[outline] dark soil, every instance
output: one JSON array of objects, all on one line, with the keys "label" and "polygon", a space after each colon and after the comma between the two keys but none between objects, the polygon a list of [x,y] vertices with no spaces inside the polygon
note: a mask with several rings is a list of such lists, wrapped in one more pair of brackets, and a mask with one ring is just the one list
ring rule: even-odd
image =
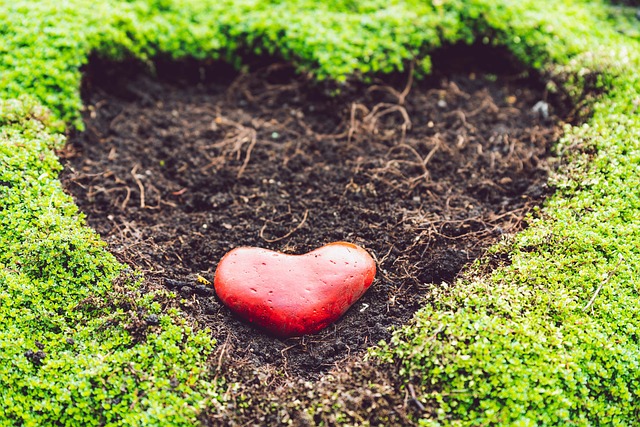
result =
[{"label": "dark soil", "polygon": [[[410,81],[405,73],[369,84],[351,83],[339,88],[315,84],[283,64],[256,66],[252,73],[238,74],[218,63],[156,62],[154,76],[139,64],[92,61],[84,72],[85,131],[73,134],[62,156],[66,159],[62,181],[88,219],[89,224],[101,234],[119,260],[143,271],[149,288],[165,287],[178,293],[184,315],[201,327],[208,327],[219,344],[212,365],[230,361],[233,365],[280,372],[297,381],[313,380],[390,335],[390,329],[406,323],[427,298],[433,288],[451,285],[461,269],[504,235],[524,228],[524,216],[549,193],[547,151],[560,132],[558,115],[564,110],[548,99],[541,82],[498,51],[476,54],[490,67],[471,69],[451,60],[462,55],[435,55],[436,74],[423,82]],[[240,246],[259,246],[289,253],[303,253],[330,242],[344,240],[364,246],[378,262],[378,275],[368,293],[337,323],[318,334],[280,341],[235,318],[216,298],[211,284],[217,263],[228,250]]]}]

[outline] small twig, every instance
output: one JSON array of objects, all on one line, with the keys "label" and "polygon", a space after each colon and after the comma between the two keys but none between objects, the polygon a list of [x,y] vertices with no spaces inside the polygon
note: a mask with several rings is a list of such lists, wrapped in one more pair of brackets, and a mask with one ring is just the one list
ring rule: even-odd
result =
[{"label": "small twig", "polygon": [[[248,127],[219,115],[212,121],[212,128],[216,129],[218,125],[233,127],[232,131],[227,133],[222,141],[212,144],[209,148],[213,147],[218,148],[225,148],[230,145],[232,145],[231,149],[224,150],[228,153],[235,154],[238,160],[240,158],[243,145],[248,141],[249,145],[245,154],[243,163],[238,172],[237,179],[242,176],[250,160],[252,151],[257,143],[257,133],[254,127]],[[219,160],[215,158],[212,162],[201,168],[203,171],[214,165]]]},{"label": "small twig", "polygon": [[412,124],[406,108],[400,105],[396,105],[387,103],[380,103],[375,105],[371,111],[364,117],[364,122],[369,124],[370,131],[374,130],[380,118],[384,116],[393,112],[398,112],[402,115],[404,122],[402,126],[403,134],[405,133],[407,129],[411,129]]},{"label": "small twig", "polygon": [[485,98],[482,102],[480,106],[475,109],[471,111],[466,113],[466,118],[473,117],[485,111],[488,107],[489,113],[496,114],[500,109],[496,105],[491,98]]},{"label": "small twig", "polygon": [[125,210],[127,205],[130,198],[131,193],[131,189],[127,186],[126,189],[127,194],[121,205],[121,210]]},{"label": "small twig", "polygon": [[362,111],[365,116],[369,114],[369,110],[363,105],[358,103],[352,103],[350,113],[350,123],[349,128],[347,134],[347,144],[350,144],[353,136],[356,131],[356,111]]},{"label": "small twig", "polygon": [[225,351],[226,351],[226,347],[228,343],[228,338],[226,339],[221,349],[220,353],[216,367],[216,372],[219,372],[221,368],[224,355]]},{"label": "small twig", "polygon": [[607,274],[607,276],[600,284],[589,301],[582,310],[586,311],[590,309],[598,295],[604,286],[618,270],[619,267],[624,259],[621,255],[618,261],[614,268]]},{"label": "small twig", "polygon": [[226,351],[226,349],[230,339],[230,335],[227,335],[227,336],[220,351],[220,355],[219,355],[215,371],[216,373],[213,383],[215,384],[216,383],[218,378],[218,374],[220,373],[222,366],[223,358]]},{"label": "small twig", "polygon": [[266,239],[264,236],[264,232],[266,228],[267,224],[265,223],[261,229],[259,235],[259,237],[263,239],[266,242],[271,243],[279,241],[284,239],[292,235],[292,234],[303,226],[308,216],[308,210],[305,210],[303,217],[299,224],[294,228],[281,237],[278,237],[274,239]]},{"label": "small twig", "polygon": [[130,172],[134,180],[138,186],[140,191],[140,208],[145,208],[145,190],[143,185],[141,181],[137,176],[136,174],[139,164],[136,164]]},{"label": "small twig", "polygon": [[411,61],[409,65],[409,73],[407,82],[402,92],[400,92],[394,88],[390,86],[374,85],[370,87],[367,91],[368,92],[379,90],[388,92],[397,98],[397,104],[401,106],[405,104],[406,98],[410,92],[413,82],[415,65],[415,61]]},{"label": "small twig", "polygon": [[244,172],[250,160],[252,151],[255,146],[257,142],[257,134],[255,130],[254,129],[250,129],[251,140],[246,152],[244,161],[238,172],[237,177],[238,178],[240,178]]},{"label": "small twig", "polygon": [[398,99],[398,104],[400,105],[404,105],[406,98],[410,92],[411,88],[412,88],[414,71],[415,67],[415,61],[411,61],[410,64],[408,80],[406,85],[403,91],[399,94]]},{"label": "small twig", "polygon": [[397,149],[401,149],[403,148],[409,151],[416,157],[418,161],[414,163],[416,163],[420,166],[424,173],[424,176],[429,177],[429,172],[427,168],[427,164],[430,158],[429,155],[425,158],[422,158],[415,148],[407,144],[400,144],[393,147],[389,150],[389,154]]},{"label": "small twig", "polygon": [[411,397],[411,401],[415,404],[420,411],[424,411],[425,409],[424,405],[418,400],[413,386],[410,382],[407,387],[408,389]]}]

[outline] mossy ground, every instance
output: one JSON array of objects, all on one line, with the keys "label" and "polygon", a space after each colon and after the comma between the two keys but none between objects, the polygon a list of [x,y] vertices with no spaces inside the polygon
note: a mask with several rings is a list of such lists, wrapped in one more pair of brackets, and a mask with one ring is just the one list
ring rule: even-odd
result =
[{"label": "mossy ground", "polygon": [[[395,373],[398,389],[367,385],[376,391],[373,401],[404,392],[427,409],[410,416],[423,425],[633,425],[640,417],[639,289],[640,237],[640,51],[632,8],[588,1],[481,1],[329,2],[203,1],[185,0],[79,2],[17,1],[0,6],[0,355],[0,425],[191,425],[202,411],[219,414],[242,410],[248,399],[235,392],[240,386],[207,371],[214,346],[205,330],[196,332],[165,304],[162,292],[143,295],[137,278],[113,259],[56,180],[61,165],[53,152],[64,143],[59,133],[66,126],[80,126],[80,69],[92,52],[109,59],[166,57],[171,58],[224,59],[241,66],[247,54],[276,54],[314,77],[339,82],[402,69],[415,58],[419,74],[430,70],[429,52],[442,44],[473,41],[508,47],[522,62],[559,82],[547,89],[561,91],[592,112],[585,125],[568,127],[556,150],[564,163],[551,180],[558,192],[531,218],[528,230],[504,240],[449,290],[432,296],[412,322],[371,353],[370,360]],[[340,424],[367,424],[368,415],[351,411],[348,400],[331,404],[318,396],[316,405],[289,402],[303,420]],[[274,421],[294,420],[273,408]],[[347,381],[326,379],[339,392]]]}]

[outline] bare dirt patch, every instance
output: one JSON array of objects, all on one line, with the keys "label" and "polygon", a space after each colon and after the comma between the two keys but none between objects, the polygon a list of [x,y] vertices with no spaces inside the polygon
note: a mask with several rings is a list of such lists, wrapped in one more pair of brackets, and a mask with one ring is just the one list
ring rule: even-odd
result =
[{"label": "bare dirt patch", "polygon": [[[61,178],[94,229],[100,233],[119,260],[144,272],[149,287],[165,287],[178,293],[183,314],[202,327],[208,327],[219,344],[212,365],[238,371],[239,366],[282,372],[288,377],[311,381],[390,335],[390,328],[406,323],[434,288],[452,284],[462,268],[503,235],[525,228],[524,216],[548,194],[549,148],[560,134],[558,117],[567,110],[550,100],[538,78],[523,70],[501,51],[464,51],[435,56],[436,74],[421,82],[412,81],[405,73],[367,84],[351,83],[339,88],[315,84],[285,64],[257,65],[251,73],[237,74],[222,64],[156,62],[154,76],[139,64],[92,61],[85,71],[84,90],[86,131],[73,134],[63,154],[66,166]],[[371,289],[340,321],[316,335],[279,341],[236,319],[215,297],[211,284],[217,263],[225,253],[236,246],[256,246],[299,254],[340,239],[366,247],[378,262],[378,274]],[[471,69],[460,57],[491,65]]]}]

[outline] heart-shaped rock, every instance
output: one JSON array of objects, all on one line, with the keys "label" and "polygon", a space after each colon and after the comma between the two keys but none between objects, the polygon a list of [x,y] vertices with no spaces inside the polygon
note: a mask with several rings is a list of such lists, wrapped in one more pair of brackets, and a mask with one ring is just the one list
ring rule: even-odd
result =
[{"label": "heart-shaped rock", "polygon": [[365,250],[351,243],[335,242],[324,246],[303,255],[290,255],[254,247],[240,247],[229,252],[222,258],[215,273],[214,286],[218,297],[237,315],[279,337],[290,337],[318,332],[342,316],[354,302],[360,298],[372,283],[376,270],[375,262]]}]

